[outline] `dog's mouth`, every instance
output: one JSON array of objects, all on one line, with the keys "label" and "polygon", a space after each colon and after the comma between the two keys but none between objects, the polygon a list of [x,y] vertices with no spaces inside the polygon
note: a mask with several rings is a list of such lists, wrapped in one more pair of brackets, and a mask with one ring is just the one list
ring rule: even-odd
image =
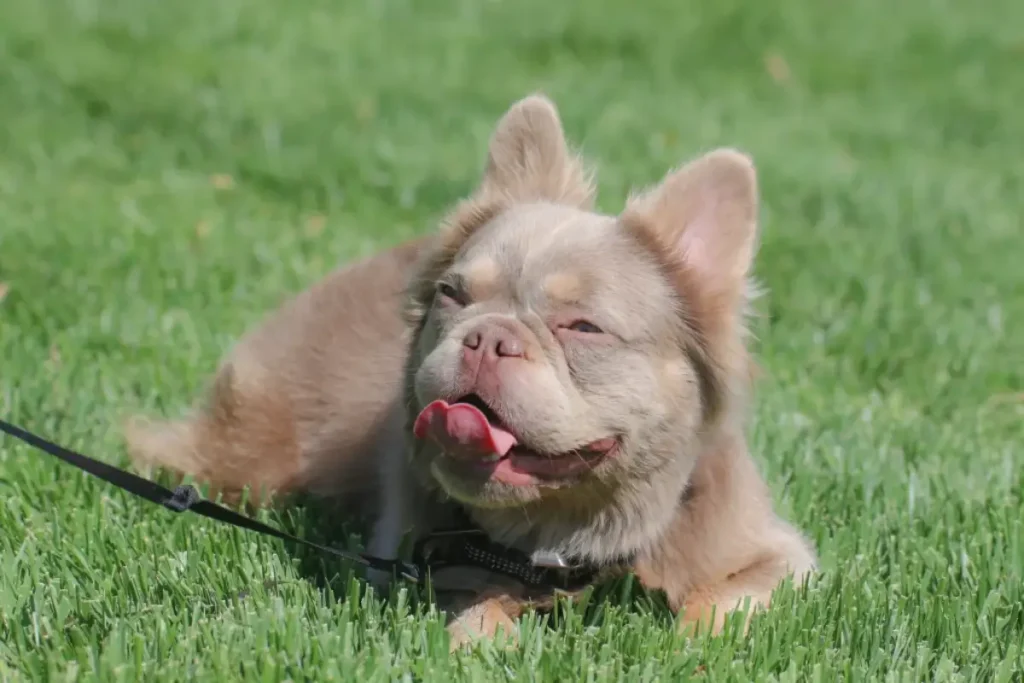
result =
[{"label": "dog's mouth", "polygon": [[441,400],[434,401],[421,411],[414,424],[414,437],[422,439],[431,439],[439,445],[447,457],[447,462],[465,474],[486,478],[512,485],[530,485],[545,481],[559,480],[577,476],[591,469],[615,451],[619,441],[613,437],[598,439],[567,452],[555,454],[542,453],[521,442],[495,411],[478,394],[468,394],[451,403]]}]

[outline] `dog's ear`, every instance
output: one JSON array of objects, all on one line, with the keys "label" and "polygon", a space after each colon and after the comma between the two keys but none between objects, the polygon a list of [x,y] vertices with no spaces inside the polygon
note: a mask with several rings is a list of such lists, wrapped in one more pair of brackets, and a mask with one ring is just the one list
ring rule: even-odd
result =
[{"label": "dog's ear", "polygon": [[667,175],[658,187],[630,200],[620,220],[651,250],[665,269],[686,303],[686,319],[697,336],[698,353],[708,369],[709,391],[707,396],[708,416],[728,415],[731,398],[745,391],[751,375],[751,362],[745,346],[747,303],[754,290],[749,275],[756,248],[758,200],[756,173],[751,159],[742,153],[728,149],[718,149]]},{"label": "dog's ear", "polygon": [[754,165],[749,157],[733,149],[717,149],[667,175],[656,188],[630,200],[623,218],[640,226],[670,260],[687,271],[691,281],[720,303],[736,304],[743,299],[756,246],[758,201],[757,179]]},{"label": "dog's ear", "polygon": [[518,101],[509,109],[498,123],[490,141],[487,164],[478,194],[486,196],[502,196],[515,202],[534,201],[549,201],[588,209],[592,207],[594,199],[594,189],[588,172],[580,160],[570,149],[566,141],[561,121],[555,105],[544,96],[535,94]]},{"label": "dog's ear", "polygon": [[553,202],[587,210],[593,207],[595,192],[590,175],[579,157],[569,149],[556,107],[548,98],[534,94],[514,103],[499,121],[490,141],[487,163],[480,185],[470,196],[457,204],[444,219],[438,238],[425,252],[410,281],[405,317],[413,327],[421,322],[433,296],[436,278],[448,267],[460,248],[474,232],[514,204],[526,202]]}]

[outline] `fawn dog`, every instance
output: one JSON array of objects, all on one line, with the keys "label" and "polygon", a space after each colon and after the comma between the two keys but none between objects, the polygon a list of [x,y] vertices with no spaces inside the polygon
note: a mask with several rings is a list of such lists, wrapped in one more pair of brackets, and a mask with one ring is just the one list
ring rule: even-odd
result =
[{"label": "fawn dog", "polygon": [[[438,232],[342,268],[294,298],[241,339],[216,374],[205,405],[178,421],[132,420],[125,431],[134,461],[195,477],[226,493],[251,488],[349,497],[374,513],[368,551],[394,558],[406,539],[423,535],[458,512],[497,543],[531,553],[541,548],[602,567],[632,571],[649,589],[661,589],[687,628],[703,623],[713,630],[746,599],[766,607],[779,581],[814,571],[815,551],[800,533],[774,513],[770,495],[748,451],[744,434],[745,406],[754,374],[745,331],[757,234],[758,193],[755,169],[749,157],[732,149],[716,149],[667,174],[657,186],[629,198],[619,216],[595,213],[593,176],[567,143],[556,106],[544,96],[532,95],[514,104],[496,125],[480,185],[452,209]],[[540,605],[554,597],[478,567],[452,567],[434,576],[455,645],[503,630],[514,636],[515,620],[527,604]]]}]

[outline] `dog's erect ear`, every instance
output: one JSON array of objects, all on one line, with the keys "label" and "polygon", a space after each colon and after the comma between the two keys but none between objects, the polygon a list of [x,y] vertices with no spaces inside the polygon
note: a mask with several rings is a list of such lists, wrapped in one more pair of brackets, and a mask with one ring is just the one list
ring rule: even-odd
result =
[{"label": "dog's erect ear", "polygon": [[630,200],[620,220],[657,256],[686,302],[688,320],[698,334],[697,349],[709,371],[710,384],[705,398],[708,417],[728,414],[729,397],[741,394],[749,383],[752,367],[745,345],[747,303],[753,289],[749,276],[756,246],[758,201],[756,172],[750,158],[734,149],[717,149],[670,173],[654,189]]},{"label": "dog's erect ear", "polygon": [[420,324],[432,298],[437,277],[448,267],[460,248],[475,231],[516,203],[551,202],[589,210],[593,208],[595,191],[590,174],[580,159],[568,146],[556,107],[548,98],[534,94],[514,103],[498,123],[490,141],[487,163],[479,188],[451,210],[442,223],[438,241],[426,251],[410,282],[405,318],[412,325]]},{"label": "dog's erect ear", "polygon": [[501,195],[513,201],[547,201],[565,204],[587,209],[593,205],[594,189],[588,173],[579,159],[568,147],[559,115],[554,104],[544,96],[534,94],[514,104],[499,121],[490,141],[487,164],[479,193],[490,196]]},{"label": "dog's erect ear", "polygon": [[687,270],[705,291],[721,301],[721,297],[734,300],[744,295],[756,245],[758,200],[756,172],[750,157],[732,149],[717,149],[667,175],[659,186],[629,202],[623,218],[639,223],[673,260]]}]

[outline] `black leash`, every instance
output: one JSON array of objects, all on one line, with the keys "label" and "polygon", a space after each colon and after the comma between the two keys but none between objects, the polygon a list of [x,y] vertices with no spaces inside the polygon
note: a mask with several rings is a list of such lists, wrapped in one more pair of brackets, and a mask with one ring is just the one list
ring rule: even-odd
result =
[{"label": "black leash", "polygon": [[542,558],[494,543],[463,514],[455,528],[434,531],[419,540],[413,554],[414,563],[381,558],[322,545],[295,536],[205,499],[190,485],[178,485],[173,491],[153,481],[68,449],[0,419],[0,430],[26,443],[124,491],[178,513],[189,511],[223,523],[301,545],[418,583],[430,572],[449,567],[472,566],[507,575],[530,587],[544,589],[576,590],[595,580],[603,568],[587,562],[570,565],[557,555]]},{"label": "black leash", "polygon": [[0,430],[34,447],[133,495],[162,506],[176,513],[189,511],[230,525],[298,544],[381,571],[398,575],[415,582],[421,581],[420,567],[398,560],[390,560],[322,545],[294,536],[208,500],[202,499],[198,491],[190,485],[177,486],[173,491],[155,482],[65,448],[0,419]]}]

